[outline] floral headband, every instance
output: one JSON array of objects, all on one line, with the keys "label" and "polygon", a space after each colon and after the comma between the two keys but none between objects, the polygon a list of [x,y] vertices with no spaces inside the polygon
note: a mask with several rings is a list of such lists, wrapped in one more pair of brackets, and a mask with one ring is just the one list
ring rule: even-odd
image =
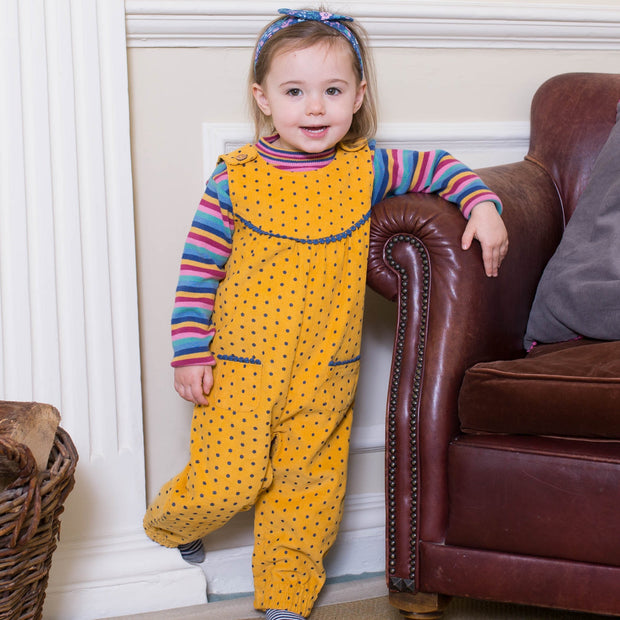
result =
[{"label": "floral headband", "polygon": [[288,16],[280,19],[267,28],[260,38],[257,44],[254,61],[254,67],[256,70],[256,64],[262,48],[265,43],[277,32],[291,25],[306,21],[315,21],[323,23],[341,33],[349,42],[353,48],[356,54],[362,74],[364,73],[364,68],[359,43],[357,39],[350,29],[342,23],[354,21],[352,17],[324,12],[305,10],[278,9],[278,13]]}]

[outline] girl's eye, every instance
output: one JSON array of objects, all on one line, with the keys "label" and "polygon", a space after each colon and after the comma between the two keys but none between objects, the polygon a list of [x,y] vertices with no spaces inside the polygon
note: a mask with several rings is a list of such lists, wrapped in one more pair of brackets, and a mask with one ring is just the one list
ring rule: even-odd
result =
[{"label": "girl's eye", "polygon": [[326,90],[326,93],[331,96],[339,94],[341,92],[339,88],[335,87],[331,87]]},{"label": "girl's eye", "polygon": [[289,95],[295,97],[301,95],[301,90],[298,88],[292,88],[287,91],[288,96]]}]

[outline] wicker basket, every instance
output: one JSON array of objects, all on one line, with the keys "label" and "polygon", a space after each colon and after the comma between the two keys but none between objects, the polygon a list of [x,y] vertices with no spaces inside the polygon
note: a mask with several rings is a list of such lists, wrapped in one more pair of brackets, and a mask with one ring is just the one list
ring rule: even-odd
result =
[{"label": "wicker basket", "polygon": [[15,463],[19,471],[19,477],[7,488],[0,492],[0,620],[41,619],[52,554],[56,547],[60,525],[59,517],[63,510],[63,504],[74,485],[74,473],[78,458],[77,451],[67,432],[60,427],[56,434],[47,469],[38,473],[33,456],[27,447],[0,435],[0,453]]}]

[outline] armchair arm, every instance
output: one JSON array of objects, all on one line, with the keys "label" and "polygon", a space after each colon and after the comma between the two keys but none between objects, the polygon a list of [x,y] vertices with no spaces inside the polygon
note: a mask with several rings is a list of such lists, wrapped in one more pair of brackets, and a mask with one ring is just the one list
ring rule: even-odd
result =
[{"label": "armchair arm", "polygon": [[464,252],[460,247],[465,221],[455,208],[436,196],[413,194],[387,199],[374,207],[371,225],[368,284],[382,295],[398,302],[398,318],[389,390],[386,436],[387,547],[388,577],[393,590],[417,591],[418,540],[442,542],[447,520],[447,446],[458,430],[457,397],[465,370],[478,361],[522,356],[522,341],[537,282],[563,231],[562,212],[556,189],[547,174],[533,162],[522,162],[478,171],[482,179],[501,197],[511,246],[497,278],[485,277],[479,244]]}]

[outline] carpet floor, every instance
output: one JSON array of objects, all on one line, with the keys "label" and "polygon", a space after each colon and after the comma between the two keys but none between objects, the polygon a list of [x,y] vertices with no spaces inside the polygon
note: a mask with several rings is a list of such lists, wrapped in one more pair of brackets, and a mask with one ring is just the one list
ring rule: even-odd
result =
[{"label": "carpet floor", "polygon": [[[385,591],[385,582],[383,577],[373,577],[345,582],[328,584],[324,589],[309,620],[398,620],[403,618],[389,603]],[[449,604],[444,614],[444,620],[603,620],[606,616],[544,609],[540,608],[455,598]],[[177,609],[109,618],[105,620],[252,620],[264,618],[264,614],[253,610],[252,597],[241,597],[233,599]]]}]

